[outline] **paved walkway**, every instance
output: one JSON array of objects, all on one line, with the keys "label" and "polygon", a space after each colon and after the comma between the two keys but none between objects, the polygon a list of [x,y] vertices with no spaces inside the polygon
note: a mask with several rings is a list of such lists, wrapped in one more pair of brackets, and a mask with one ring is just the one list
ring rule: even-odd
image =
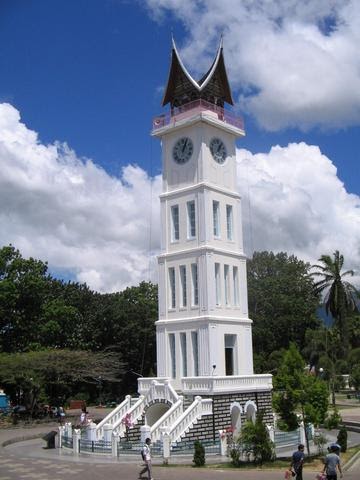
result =
[{"label": "paved walkway", "polygon": [[[44,449],[45,442],[40,438],[12,443],[4,447],[4,442],[19,440],[23,438],[35,437],[48,432],[52,429],[57,429],[57,423],[39,427],[8,429],[0,430],[0,480],[29,480],[33,479],[44,480],[81,480],[130,480],[137,479],[140,468],[140,462],[133,458],[119,461],[111,457],[103,457],[87,455],[74,456],[63,449],[48,450]],[[284,478],[284,470],[244,470],[223,468],[213,469],[209,468],[197,469],[178,465],[174,467],[166,467],[154,464],[153,473],[155,480],[194,480],[194,478],[201,480],[233,480],[276,480]],[[345,471],[344,480],[359,480],[360,474],[360,454],[349,470]],[[360,408],[341,412],[344,419],[360,421]],[[303,476],[304,480],[314,480],[317,472],[305,469]],[[359,438],[350,434],[350,443],[359,443]],[[192,459],[190,457],[185,461],[190,464]],[[328,433],[329,440],[332,440],[333,435]],[[161,459],[156,461],[161,463]]]}]

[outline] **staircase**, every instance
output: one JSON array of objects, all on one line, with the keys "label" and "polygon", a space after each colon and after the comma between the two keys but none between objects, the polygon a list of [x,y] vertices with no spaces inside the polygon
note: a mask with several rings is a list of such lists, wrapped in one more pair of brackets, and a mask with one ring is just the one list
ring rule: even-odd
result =
[{"label": "staircase", "polygon": [[131,398],[131,396],[126,396],[125,400],[104,418],[96,427],[96,433],[97,439],[102,439],[104,436],[104,425],[109,423],[112,427],[112,432],[122,437],[126,433],[125,417],[130,419],[132,426],[136,424],[142,416],[146,406],[152,402],[158,400],[164,400],[172,404],[178,403],[179,397],[168,381],[160,381],[153,379],[145,394],[146,395],[141,395],[137,398]]}]

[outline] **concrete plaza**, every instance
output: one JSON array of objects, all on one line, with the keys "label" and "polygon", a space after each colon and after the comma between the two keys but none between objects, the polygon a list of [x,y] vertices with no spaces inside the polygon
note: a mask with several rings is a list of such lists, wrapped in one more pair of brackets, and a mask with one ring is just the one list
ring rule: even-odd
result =
[{"label": "concrete plaza", "polygon": [[[12,443],[4,446],[7,442],[38,435],[45,433],[54,428],[55,424],[38,427],[28,428],[4,429],[0,431],[0,480],[27,480],[31,479],[48,480],[78,480],[82,479],[93,480],[130,480],[137,479],[141,466],[140,458],[124,459],[119,461],[110,457],[91,456],[86,454],[76,457],[62,449],[48,450],[44,449],[45,442],[39,438]],[[218,479],[257,480],[272,480],[284,478],[284,469],[270,470],[245,470],[222,468],[210,468],[195,469],[191,467],[179,465],[167,467],[155,464],[161,460],[155,462],[153,474],[156,480],[193,480],[194,478],[206,480]],[[350,480],[358,480],[360,472],[360,456],[355,463],[345,472],[344,478]],[[318,471],[304,469],[304,480],[314,480]],[[189,466],[193,458],[189,457],[184,460]],[[352,416],[356,413],[352,410]]]}]

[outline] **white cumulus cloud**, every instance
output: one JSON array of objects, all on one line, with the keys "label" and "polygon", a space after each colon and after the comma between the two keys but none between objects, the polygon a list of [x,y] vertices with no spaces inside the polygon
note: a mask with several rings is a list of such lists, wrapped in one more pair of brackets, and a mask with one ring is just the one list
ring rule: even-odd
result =
[{"label": "white cumulus cloud", "polygon": [[[88,159],[81,159],[65,144],[56,143],[49,145],[42,144],[37,134],[21,122],[19,112],[9,104],[0,104],[0,246],[11,243],[18,248],[24,256],[32,256],[49,262],[50,269],[73,274],[74,279],[86,283],[93,289],[104,292],[116,291],[149,279],[156,281],[156,263],[152,255],[159,251],[160,219],[158,196],[161,190],[161,177],[150,178],[139,166],[128,165],[122,169],[120,177],[113,177]],[[331,160],[322,154],[318,147],[301,143],[280,147],[273,147],[269,153],[254,153],[243,149],[237,151],[239,191],[243,197],[244,235],[248,255],[254,250],[285,251],[296,254],[300,258],[315,263],[321,254],[331,254],[337,248],[345,255],[348,268],[360,269],[360,198],[346,191]]]},{"label": "white cumulus cloud", "polygon": [[[87,283],[92,288],[102,291],[115,291],[149,278],[149,265],[153,275],[154,267],[150,252],[158,247],[159,216],[157,212],[158,196],[161,186],[160,176],[152,179],[138,166],[129,165],[122,169],[120,178],[112,177],[88,159],[81,159],[65,144],[42,145],[35,132],[27,128],[20,120],[19,112],[9,104],[0,104],[0,245],[12,244],[19,249],[24,256],[32,256],[49,261],[50,268],[69,273],[78,281]],[[150,245],[150,228],[155,232],[153,236],[154,242]]]},{"label": "white cumulus cloud", "polygon": [[354,269],[357,275],[356,283],[360,283],[360,196],[347,192],[343,184],[337,176],[336,168],[329,158],[322,154],[318,147],[300,143],[290,144],[286,147],[275,146],[267,153],[254,154],[241,148],[237,153],[239,190],[243,198],[243,212],[245,226],[244,236],[247,251],[262,250],[285,251],[296,254],[299,258],[314,264],[322,254],[331,254],[338,249],[345,257],[346,267]]},{"label": "white cumulus cloud", "polygon": [[226,61],[232,86],[239,94],[236,100],[243,110],[254,117],[261,126],[270,131],[291,127],[306,129],[316,126],[323,128],[333,128],[360,125],[360,56],[357,51],[360,40],[360,2],[355,0],[146,0],[149,13],[159,22],[170,13],[182,22],[189,33],[181,51],[185,62],[198,75],[204,74],[212,60],[220,34],[224,33]]}]

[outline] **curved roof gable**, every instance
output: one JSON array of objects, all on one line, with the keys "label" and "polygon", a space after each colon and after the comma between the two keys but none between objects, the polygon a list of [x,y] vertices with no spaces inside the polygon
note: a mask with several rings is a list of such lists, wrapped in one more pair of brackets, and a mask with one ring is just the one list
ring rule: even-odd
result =
[{"label": "curved roof gable", "polygon": [[222,105],[225,101],[233,106],[233,101],[224,63],[222,38],[216,56],[213,63],[207,73],[198,81],[193,78],[184,65],[178,53],[174,39],[172,41],[172,56],[169,76],[162,103],[163,106],[170,102],[172,106],[177,106],[199,98],[203,98],[210,102]]}]

